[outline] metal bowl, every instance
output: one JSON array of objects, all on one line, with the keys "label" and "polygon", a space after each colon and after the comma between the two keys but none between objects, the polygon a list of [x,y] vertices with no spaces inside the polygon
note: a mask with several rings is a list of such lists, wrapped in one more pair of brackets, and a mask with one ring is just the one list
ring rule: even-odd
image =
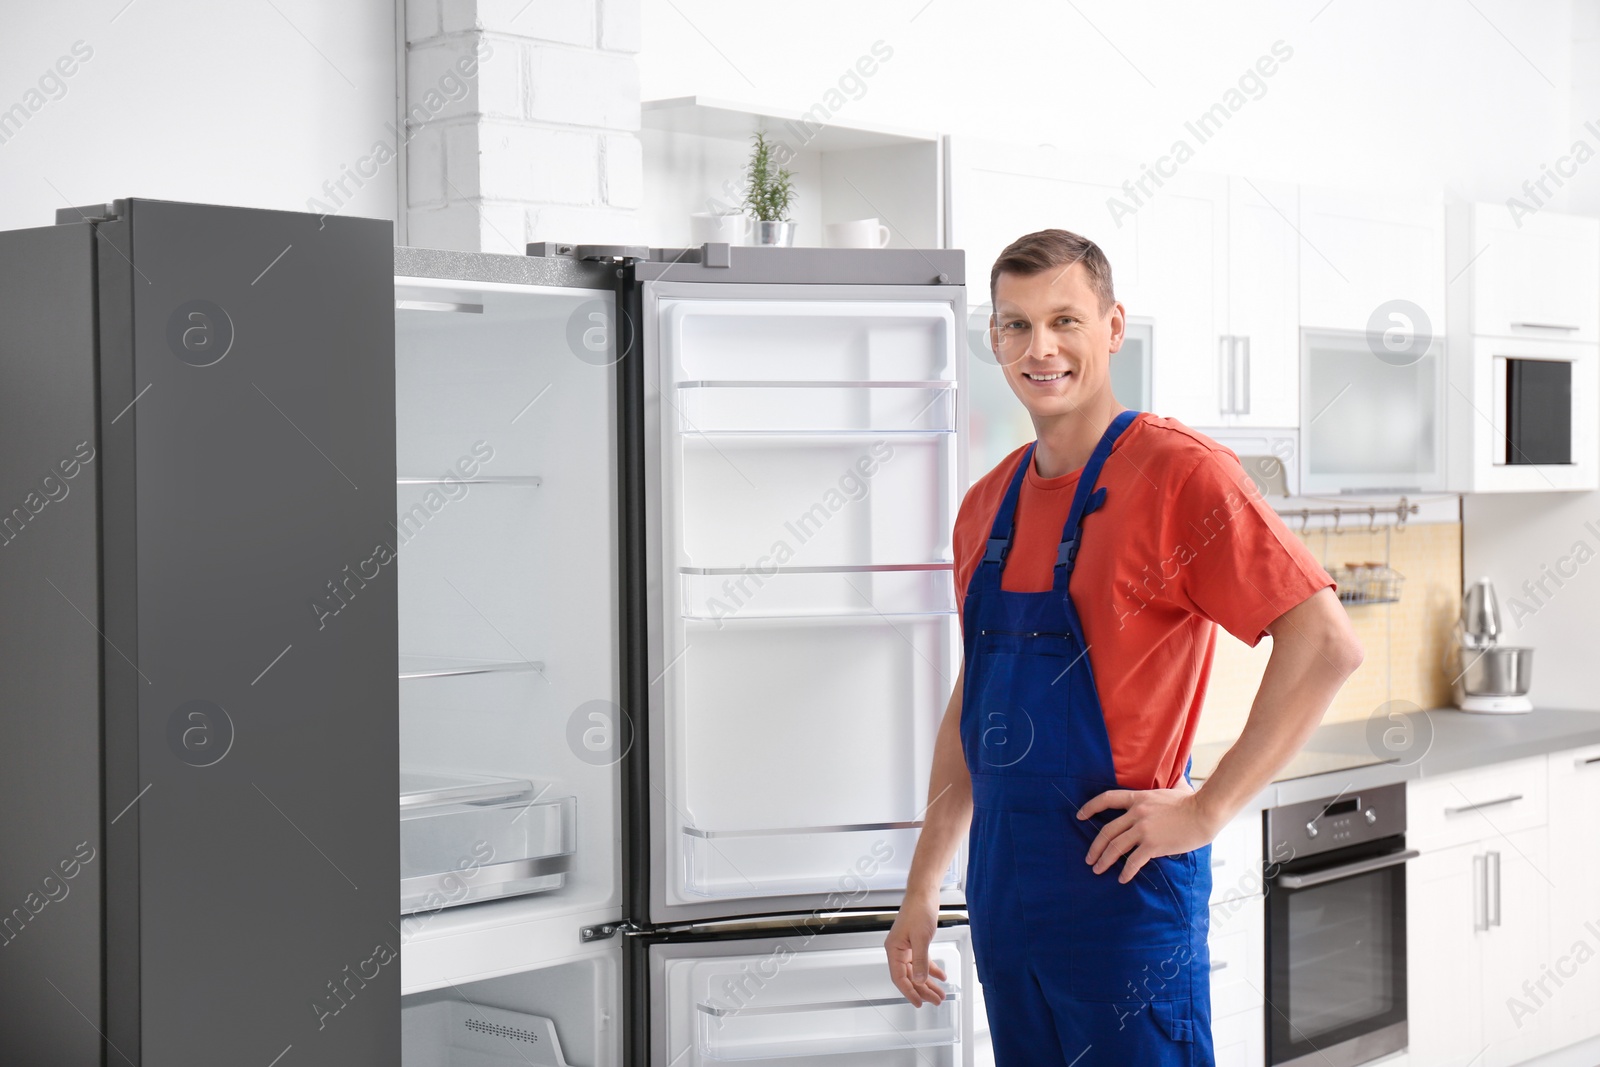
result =
[{"label": "metal bowl", "polygon": [[1455,684],[1458,695],[1473,696],[1525,696],[1530,689],[1533,649],[1525,647],[1495,646],[1481,649],[1461,648],[1460,672]]}]

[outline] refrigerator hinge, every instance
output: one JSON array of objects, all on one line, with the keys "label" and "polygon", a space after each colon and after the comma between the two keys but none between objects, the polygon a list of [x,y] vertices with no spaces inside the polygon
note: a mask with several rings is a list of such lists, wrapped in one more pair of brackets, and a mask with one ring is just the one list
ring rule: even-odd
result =
[{"label": "refrigerator hinge", "polygon": [[113,221],[123,214],[125,207],[122,201],[113,201],[108,203],[60,208],[56,209],[55,224],[59,225],[83,222],[94,222]]},{"label": "refrigerator hinge", "polygon": [[608,939],[619,932],[625,936],[638,934],[643,932],[641,925],[630,919],[626,919],[616,923],[609,923],[585,927],[580,930],[580,940],[584,943]]}]

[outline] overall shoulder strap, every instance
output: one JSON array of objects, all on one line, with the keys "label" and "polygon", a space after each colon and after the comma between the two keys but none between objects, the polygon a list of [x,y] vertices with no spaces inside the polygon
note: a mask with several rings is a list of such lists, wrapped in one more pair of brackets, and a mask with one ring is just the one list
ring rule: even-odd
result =
[{"label": "overall shoulder strap", "polygon": [[1099,475],[1117,440],[1126,429],[1142,413],[1128,409],[1115,417],[1098,442],[1079,479],[1057,556],[1058,582],[1070,577],[1081,541],[1081,530],[1084,519],[1104,504],[1107,490],[1096,486]]},{"label": "overall shoulder strap", "polygon": [[1009,550],[1013,533],[1014,517],[1019,497],[1021,484],[1031,462],[1036,442],[1027,446],[1014,472],[1004,496],[995,515],[981,564],[1002,564]]}]

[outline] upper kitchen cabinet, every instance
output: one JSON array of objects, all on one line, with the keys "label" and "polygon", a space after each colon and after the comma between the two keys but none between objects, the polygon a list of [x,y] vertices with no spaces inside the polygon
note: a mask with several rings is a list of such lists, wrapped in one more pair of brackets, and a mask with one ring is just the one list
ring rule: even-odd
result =
[{"label": "upper kitchen cabinet", "polygon": [[[1078,157],[1046,146],[1026,146],[951,135],[945,139],[948,246],[965,250],[970,291],[967,333],[970,364],[969,456],[974,477],[994,467],[1012,450],[1034,438],[1031,422],[1008,386],[988,346],[989,272],[1000,252],[1019,236],[1047,228],[1065,228],[1096,241],[1111,262],[1115,292],[1130,317],[1129,337],[1111,364],[1117,398],[1130,407],[1151,407],[1152,374],[1162,346],[1168,344],[1166,314],[1157,310],[1158,290],[1175,304],[1189,299],[1200,304],[1198,332],[1209,336],[1214,308],[1210,288],[1214,266],[1209,260],[1188,286],[1155,285],[1150,268],[1157,246],[1152,243],[1154,209],[1113,210],[1114,203],[1130,204],[1123,184],[1139,176],[1138,164],[1111,159]],[[1167,245],[1191,249],[1195,240],[1214,248],[1216,227],[1210,205],[1201,205],[1200,218]],[[1197,404],[1214,404],[1215,374],[1199,373],[1196,381],[1179,388],[1178,393],[1198,392]],[[1174,208],[1180,219],[1193,216],[1193,204]]]},{"label": "upper kitchen cabinet", "polygon": [[1506,206],[1495,204],[1452,205],[1449,218],[1449,380],[1450,488],[1463,492],[1582,490],[1600,487],[1600,266],[1600,219],[1543,213],[1514,216]]},{"label": "upper kitchen cabinet", "polygon": [[1297,212],[1298,192],[1296,186],[1234,176],[1227,179],[1228,207],[1227,297],[1226,340],[1219,346],[1220,388],[1225,385],[1223,413],[1231,426],[1286,427],[1298,425],[1297,284],[1300,256],[1293,220]]},{"label": "upper kitchen cabinet", "polygon": [[1459,262],[1466,275],[1452,281],[1451,298],[1465,301],[1470,333],[1479,336],[1533,338],[1585,342],[1600,342],[1600,219],[1541,212],[1514,216],[1506,205],[1479,203],[1452,209],[1452,263]]},{"label": "upper kitchen cabinet", "polygon": [[889,230],[888,247],[934,248],[944,246],[941,143],[937,134],[834,121],[822,103],[805,113],[747,105],[694,96],[644,102],[642,110],[643,192],[643,240],[654,247],[682,247],[690,244],[690,214],[741,212],[753,133],[763,130],[774,147],[775,160],[794,175],[795,245],[821,246],[826,224],[875,217]]},{"label": "upper kitchen cabinet", "polygon": [[1302,492],[1401,492],[1442,489],[1446,480],[1444,329],[1445,213],[1440,194],[1378,194],[1302,187],[1300,194],[1300,470]]},{"label": "upper kitchen cabinet", "polygon": [[1300,267],[1299,280],[1299,325],[1312,329],[1367,330],[1376,319],[1384,330],[1407,325],[1387,314],[1408,304],[1421,311],[1427,322],[1410,310],[1413,328],[1442,334],[1445,317],[1445,216],[1442,196],[1436,193],[1404,194],[1322,189],[1302,186],[1299,192]]}]

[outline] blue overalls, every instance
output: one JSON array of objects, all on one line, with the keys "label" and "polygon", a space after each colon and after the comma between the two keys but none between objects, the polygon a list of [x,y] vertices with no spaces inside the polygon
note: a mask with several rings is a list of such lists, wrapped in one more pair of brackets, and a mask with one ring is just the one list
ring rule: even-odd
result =
[{"label": "blue overalls", "polygon": [[[1139,413],[1127,410],[1110,424],[1080,475],[1055,565],[1053,588],[1046,592],[1008,592],[1000,588],[1020,487],[1034,452],[1029,445],[997,511],[984,556],[969,584],[963,608],[965,672],[960,736],[974,791],[966,890],[978,977],[983,987],[998,1067],[1069,1065],[1081,1067],[1202,1067],[1213,1063],[1207,950],[1210,846],[1150,860],[1129,883],[1118,882],[1122,859],[1097,875],[1083,857],[1102,826],[1123,813],[1115,808],[1079,821],[1076,809],[1101,791],[1118,788],[1107,730],[1090,665],[1082,627],[1068,590],[1086,518],[1105,503],[1106,491],[1095,484],[1117,438]],[[1088,595],[1111,596],[1109,586]]]}]

